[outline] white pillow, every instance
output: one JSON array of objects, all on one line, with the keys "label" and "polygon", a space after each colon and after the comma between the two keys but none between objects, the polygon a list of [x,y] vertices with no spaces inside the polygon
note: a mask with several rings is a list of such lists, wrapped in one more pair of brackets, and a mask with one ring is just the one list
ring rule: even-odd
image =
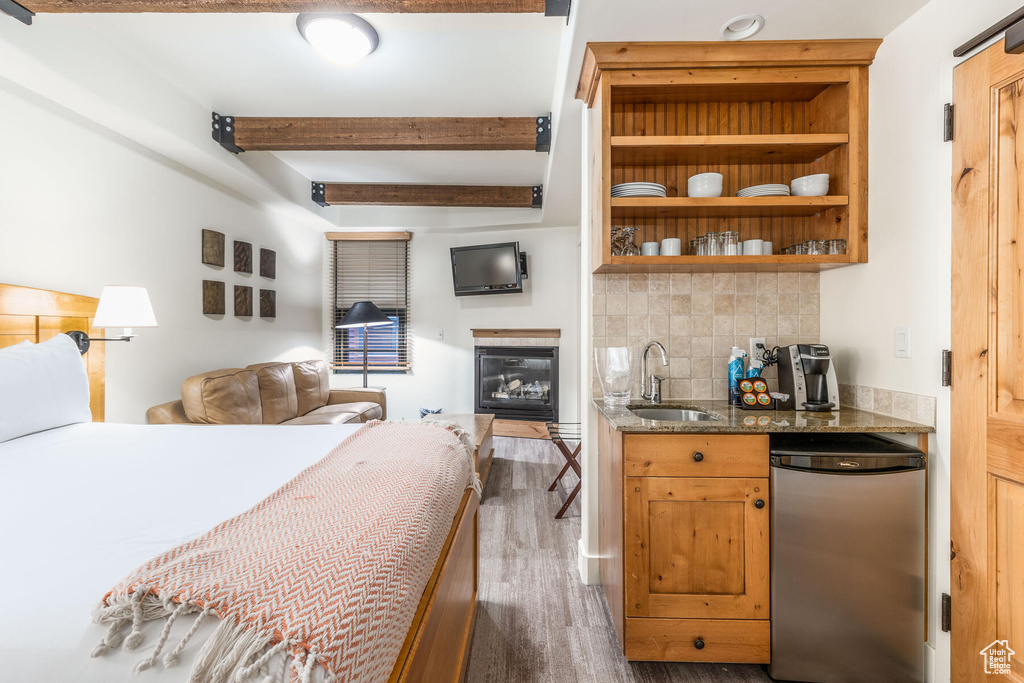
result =
[{"label": "white pillow", "polygon": [[41,431],[71,424],[91,421],[89,381],[83,360],[74,341],[66,334],[59,334],[50,340],[37,344],[20,344],[4,349],[0,356],[0,442]]}]

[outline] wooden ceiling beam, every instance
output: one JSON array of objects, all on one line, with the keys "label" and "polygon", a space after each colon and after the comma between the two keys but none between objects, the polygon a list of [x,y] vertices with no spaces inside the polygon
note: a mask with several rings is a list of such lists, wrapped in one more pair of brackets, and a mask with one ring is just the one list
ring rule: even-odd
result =
[{"label": "wooden ceiling beam", "polygon": [[313,182],[312,187],[312,200],[321,206],[346,206],[353,205],[474,208],[541,208],[543,199],[542,186],[489,186],[332,183]]},{"label": "wooden ceiling beam", "polygon": [[344,13],[544,13],[550,16],[567,16],[568,0],[18,0],[19,4],[35,13],[290,13],[313,12]]},{"label": "wooden ceiling beam", "polygon": [[549,151],[551,139],[551,115],[532,117],[452,117],[274,118],[236,117],[213,113],[212,137],[231,152],[238,153],[245,151],[415,151],[420,150],[465,151],[495,151],[512,150]]}]

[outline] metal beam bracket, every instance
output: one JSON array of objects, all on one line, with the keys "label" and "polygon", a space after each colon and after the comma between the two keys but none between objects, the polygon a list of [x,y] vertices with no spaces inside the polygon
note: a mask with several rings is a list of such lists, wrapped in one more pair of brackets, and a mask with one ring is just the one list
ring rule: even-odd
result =
[{"label": "metal beam bracket", "polygon": [[325,208],[329,206],[326,200],[325,193],[325,183],[313,181],[311,189],[311,198],[313,202],[320,206]]},{"label": "metal beam bracket", "polygon": [[552,126],[552,117],[550,113],[545,116],[540,116],[536,118],[537,129],[536,142],[536,151],[550,153]]},{"label": "metal beam bracket", "polygon": [[545,16],[549,16],[569,17],[571,6],[571,0],[545,0]]},{"label": "metal beam bracket", "polygon": [[234,136],[235,128],[235,117],[231,116],[223,116],[213,111],[212,118],[212,138],[227,150],[235,154],[241,153],[245,151],[236,145]]},{"label": "metal beam bracket", "polygon": [[532,188],[532,208],[537,209],[542,208],[543,204],[543,185],[539,185]]},{"label": "metal beam bracket", "polygon": [[0,12],[3,12],[27,25],[32,25],[32,21],[35,13],[22,6],[13,0],[0,0]]}]

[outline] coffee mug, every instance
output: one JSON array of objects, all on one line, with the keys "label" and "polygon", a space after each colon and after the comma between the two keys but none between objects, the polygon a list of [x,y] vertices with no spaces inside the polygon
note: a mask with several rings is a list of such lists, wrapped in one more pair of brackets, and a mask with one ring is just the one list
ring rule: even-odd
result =
[{"label": "coffee mug", "polygon": [[762,255],[773,255],[773,243],[770,241],[763,241],[762,246]]},{"label": "coffee mug", "polygon": [[668,256],[677,256],[681,255],[682,243],[680,238],[667,238],[661,241],[661,254]]},{"label": "coffee mug", "polygon": [[644,242],[641,246],[641,255],[648,256],[655,256],[659,255],[659,242]]},{"label": "coffee mug", "polygon": [[751,239],[743,242],[743,255],[762,255],[763,244],[763,240],[759,239]]}]

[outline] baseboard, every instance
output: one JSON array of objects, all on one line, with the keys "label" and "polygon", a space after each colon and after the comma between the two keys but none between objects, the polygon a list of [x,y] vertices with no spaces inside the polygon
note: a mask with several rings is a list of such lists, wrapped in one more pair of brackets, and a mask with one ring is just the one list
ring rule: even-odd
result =
[{"label": "baseboard", "polygon": [[513,420],[495,419],[493,423],[494,436],[540,439],[549,439],[549,435],[544,422],[536,422]]},{"label": "baseboard", "polygon": [[599,557],[588,555],[585,551],[585,549],[582,537],[578,542],[578,568],[582,582],[586,585],[601,585],[600,572]]}]

